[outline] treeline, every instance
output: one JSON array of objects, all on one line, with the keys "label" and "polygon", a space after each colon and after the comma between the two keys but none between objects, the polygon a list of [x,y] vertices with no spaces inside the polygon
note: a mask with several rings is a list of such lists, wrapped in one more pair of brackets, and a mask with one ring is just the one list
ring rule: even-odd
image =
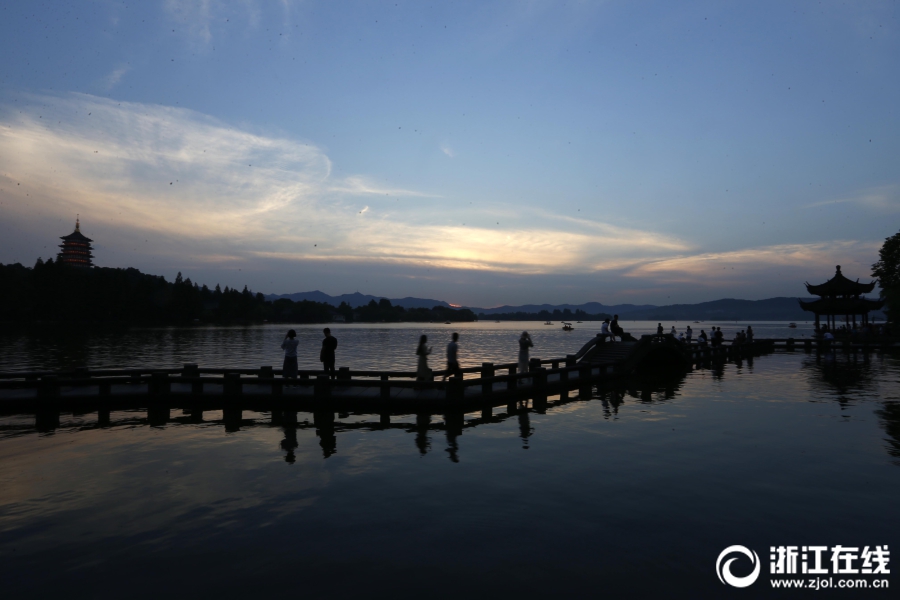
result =
[{"label": "treeline", "polygon": [[102,322],[132,324],[180,324],[196,322],[252,322],[321,323],[343,320],[348,322],[413,321],[475,321],[475,314],[467,310],[458,311],[443,307],[407,310],[394,306],[387,300],[354,309],[344,303],[337,308],[325,303],[284,299],[268,302],[262,293],[254,293],[245,286],[242,290],[217,285],[212,289],[183,278],[180,272],[174,282],[167,282],[164,277],[141,273],[138,269],[81,268],[39,259],[32,269],[19,264],[0,265],[0,321],[8,323],[61,322]]},{"label": "treeline", "polygon": [[562,310],[556,309],[552,311],[542,310],[536,313],[519,312],[507,313],[499,313],[488,315],[484,313],[479,313],[479,318],[484,320],[491,319],[506,321],[536,321],[540,320],[545,321],[551,320],[564,321],[602,321],[613,316],[603,313],[592,315],[578,308],[574,312],[567,308]]}]

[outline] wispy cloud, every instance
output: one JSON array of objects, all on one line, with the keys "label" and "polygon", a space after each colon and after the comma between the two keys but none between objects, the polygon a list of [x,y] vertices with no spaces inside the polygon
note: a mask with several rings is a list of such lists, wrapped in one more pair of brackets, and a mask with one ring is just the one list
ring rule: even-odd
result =
[{"label": "wispy cloud", "polygon": [[[378,262],[523,274],[593,273],[629,269],[658,273],[687,268],[678,260],[664,257],[689,254],[691,246],[675,237],[518,207],[503,207],[513,223],[496,227],[446,224],[445,207],[441,202],[412,202],[400,209],[380,197],[437,198],[435,194],[372,180],[364,176],[334,177],[330,158],[313,143],[247,131],[186,109],[113,101],[79,93],[60,97],[33,97],[33,109],[6,110],[0,124],[0,177],[26,184],[32,195],[11,209],[21,215],[43,211],[75,213],[157,240],[191,240],[196,261],[225,263],[244,257],[268,257],[301,261]],[[472,222],[491,221],[488,209],[472,209]],[[165,253],[171,244],[167,243],[145,251]],[[363,206],[357,201],[361,195],[369,199]]]},{"label": "wispy cloud", "polygon": [[733,288],[736,284],[745,285],[754,281],[763,282],[767,279],[785,279],[792,278],[797,281],[824,279],[833,275],[835,265],[842,264],[845,274],[865,280],[870,277],[870,266],[880,244],[876,242],[848,240],[839,240],[835,242],[799,244],[776,245],[723,252],[681,256],[645,262],[624,273],[629,277],[669,284],[686,283],[710,287]]},{"label": "wispy cloud", "polygon": [[440,147],[441,151],[446,155],[451,158],[455,158],[456,154],[453,149],[449,147],[450,146],[446,144],[442,144]]},{"label": "wispy cloud", "polygon": [[814,208],[826,206],[852,203],[872,210],[886,212],[892,212],[900,210],[900,185],[894,184],[867,189],[853,196],[825,200],[812,203],[803,206],[803,208]]},{"label": "wispy cloud", "polygon": [[[677,237],[520,206],[500,218],[501,207],[469,209],[466,225],[446,223],[449,210],[438,196],[359,175],[335,178],[330,158],[313,143],[244,130],[186,109],[113,101],[80,93],[61,97],[34,97],[27,107],[5,108],[0,119],[0,178],[23,185],[9,185],[17,200],[7,204],[9,214],[21,219],[41,220],[43,214],[80,214],[94,222],[103,222],[131,237],[161,240],[144,252],[165,254],[190,245],[185,257],[202,264],[231,264],[243,260],[270,258],[293,261],[392,265],[527,274],[626,274],[630,279],[717,287],[786,272],[800,280],[830,273],[834,264],[844,264],[846,272],[865,277],[878,243],[847,241],[842,242],[770,246],[723,252],[706,252]],[[402,208],[389,198],[412,199]]]},{"label": "wispy cloud", "polygon": [[118,67],[117,67],[105,77],[104,82],[105,90],[109,91],[119,83],[126,73],[128,73],[131,69],[130,65],[123,65]]}]

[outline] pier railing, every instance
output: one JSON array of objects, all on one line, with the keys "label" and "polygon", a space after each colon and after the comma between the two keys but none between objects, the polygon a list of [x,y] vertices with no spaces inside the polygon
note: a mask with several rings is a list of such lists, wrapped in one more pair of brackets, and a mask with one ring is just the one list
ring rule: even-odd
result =
[{"label": "pier railing", "polygon": [[[437,401],[488,400],[494,397],[513,395],[542,395],[564,389],[584,388],[604,378],[626,376],[644,359],[663,349],[685,366],[743,358],[777,350],[888,350],[900,348],[900,340],[836,340],[781,338],[759,339],[741,344],[702,345],[681,342],[669,334],[644,336],[637,342],[609,342],[598,336],[586,344],[578,353],[551,359],[531,359],[528,372],[518,372],[518,363],[485,363],[461,369],[463,374],[439,381],[448,375],[447,371],[433,371],[426,381],[418,380],[416,372],[339,369],[334,380],[320,370],[300,370],[297,379],[284,379],[282,370],[267,365],[256,368],[205,368],[188,363],[179,368],[153,369],[94,369],[80,368],[64,371],[0,372],[0,406],[24,405],[38,400],[148,396],[239,397],[244,395],[325,399],[335,396],[362,401],[377,399],[395,401]],[[622,350],[614,359],[596,360],[603,352],[616,347]]]}]

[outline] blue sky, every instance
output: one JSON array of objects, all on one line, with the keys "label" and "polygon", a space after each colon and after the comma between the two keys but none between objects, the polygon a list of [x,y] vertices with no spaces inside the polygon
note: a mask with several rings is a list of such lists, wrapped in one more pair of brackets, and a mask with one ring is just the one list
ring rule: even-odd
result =
[{"label": "blue sky", "polygon": [[419,296],[478,306],[540,302],[666,303],[803,294],[802,281],[825,281],[840,263],[848,276],[868,278],[880,244],[900,224],[900,9],[892,2],[364,2],[153,0],[137,3],[97,1],[2,2],[0,14],[0,261],[29,263],[51,256],[80,213],[84,232],[96,241],[96,263],[172,276],[179,270],[196,281],[280,293],[317,289],[334,294],[358,291],[392,297]]}]

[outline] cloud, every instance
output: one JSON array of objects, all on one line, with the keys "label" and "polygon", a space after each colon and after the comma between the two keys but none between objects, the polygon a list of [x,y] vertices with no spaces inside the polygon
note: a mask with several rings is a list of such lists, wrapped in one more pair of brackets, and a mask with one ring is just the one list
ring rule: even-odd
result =
[{"label": "cloud", "polygon": [[626,271],[625,276],[667,284],[684,283],[711,287],[732,288],[737,285],[774,280],[794,279],[799,282],[825,280],[833,275],[835,265],[842,264],[845,275],[866,281],[870,278],[870,265],[880,246],[879,242],[840,240],[835,242],[799,244],[776,245],[714,253],[703,253],[690,256],[681,256],[646,262]]},{"label": "cloud", "polygon": [[895,212],[900,210],[900,185],[894,184],[867,189],[853,196],[827,200],[811,203],[803,206],[803,208],[815,208],[825,206],[851,203],[874,211],[885,212]]},{"label": "cloud", "polygon": [[116,68],[109,74],[105,77],[104,83],[106,91],[109,91],[119,83],[124,75],[132,68],[128,65],[124,65]]},{"label": "cloud", "polygon": [[451,158],[454,158],[456,155],[452,148],[451,148],[446,144],[442,144],[440,147],[441,151],[446,155]]},{"label": "cloud", "polygon": [[[80,213],[91,220],[167,242],[147,252],[174,253],[172,240],[191,244],[193,259],[202,262],[229,262],[244,257],[273,257],[298,261],[378,262],[525,274],[593,272],[630,267],[648,258],[687,252],[689,247],[673,237],[533,211],[522,207],[499,207],[512,224],[501,227],[447,225],[447,203],[416,202],[397,209],[396,198],[438,198],[433,194],[388,184],[376,184],[367,176],[333,177],[331,161],[320,148],[309,142],[247,131],[186,109],[115,101],[83,94],[58,97],[33,96],[30,109],[6,110],[0,125],[0,176],[26,184],[32,195],[12,209],[22,217],[46,210],[59,214]],[[471,221],[493,221],[494,215],[474,210]],[[363,208],[355,199],[362,194],[370,199]],[[364,213],[367,219],[351,218]]]}]

